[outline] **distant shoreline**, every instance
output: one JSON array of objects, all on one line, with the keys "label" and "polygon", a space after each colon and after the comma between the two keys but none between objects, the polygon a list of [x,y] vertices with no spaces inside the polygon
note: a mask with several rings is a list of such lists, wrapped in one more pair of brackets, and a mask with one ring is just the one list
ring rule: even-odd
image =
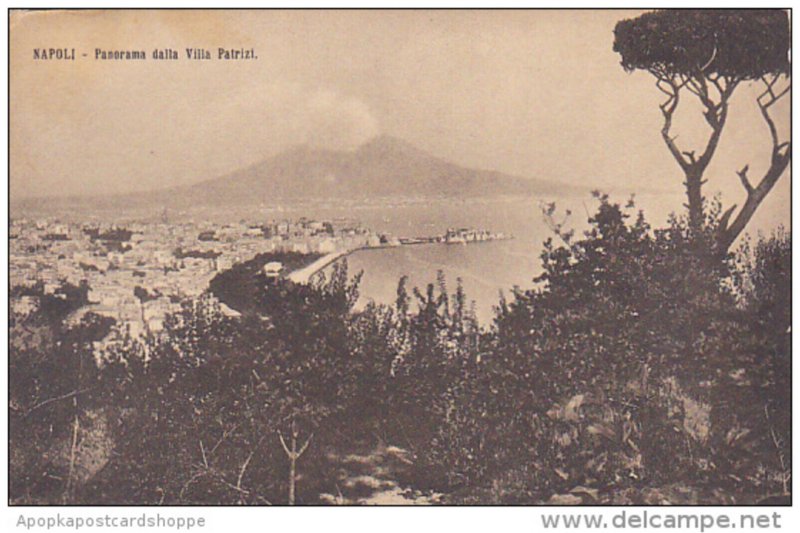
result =
[{"label": "distant shoreline", "polygon": [[[174,205],[162,203],[145,204],[127,201],[125,197],[115,195],[71,196],[64,197],[54,196],[10,198],[9,214],[14,218],[34,216],[48,218],[54,217],[89,218],[114,214],[123,219],[142,220],[159,216],[165,207],[178,217],[190,216],[206,210],[220,210],[229,211],[233,208],[250,212],[263,211],[274,213],[304,209],[330,209],[346,205],[353,209],[376,208],[392,208],[443,202],[455,202],[469,204],[506,201],[590,199],[589,189],[585,191],[557,191],[546,193],[511,194],[461,196],[445,195],[419,196],[349,197],[337,198],[334,204],[327,198],[310,198],[288,197],[280,201],[261,203],[202,205],[189,203]],[[634,194],[638,197],[683,196],[683,191],[655,190],[612,190],[607,192],[621,198]]]}]

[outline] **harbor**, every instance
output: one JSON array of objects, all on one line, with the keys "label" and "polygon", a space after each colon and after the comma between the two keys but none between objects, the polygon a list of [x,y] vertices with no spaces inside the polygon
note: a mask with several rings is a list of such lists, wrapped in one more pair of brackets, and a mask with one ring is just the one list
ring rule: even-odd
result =
[{"label": "harbor", "polygon": [[360,250],[368,250],[392,248],[403,246],[434,244],[461,245],[512,239],[513,236],[498,232],[468,228],[450,229],[441,235],[422,237],[398,238],[382,235],[377,243],[354,247],[329,253],[321,257],[305,267],[288,273],[285,277],[295,283],[308,283],[315,275],[342,258]]}]

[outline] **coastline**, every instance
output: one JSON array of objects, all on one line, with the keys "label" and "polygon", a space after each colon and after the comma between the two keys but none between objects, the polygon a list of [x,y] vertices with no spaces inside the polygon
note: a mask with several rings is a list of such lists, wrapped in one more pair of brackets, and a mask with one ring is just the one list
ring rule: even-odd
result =
[{"label": "coastline", "polygon": [[314,275],[323,270],[343,257],[350,255],[358,251],[392,249],[408,246],[437,245],[457,245],[477,244],[502,240],[509,240],[514,237],[504,236],[490,239],[468,242],[450,242],[430,240],[422,238],[414,239],[409,239],[405,242],[401,242],[398,244],[383,244],[375,246],[361,246],[329,253],[303,268],[292,272],[287,275],[287,279],[295,283],[308,283]]}]

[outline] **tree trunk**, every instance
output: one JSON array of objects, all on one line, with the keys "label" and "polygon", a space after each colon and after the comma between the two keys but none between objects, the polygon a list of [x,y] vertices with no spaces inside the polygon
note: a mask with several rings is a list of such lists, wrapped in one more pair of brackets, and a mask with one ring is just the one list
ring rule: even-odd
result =
[{"label": "tree trunk", "polygon": [[299,450],[297,448],[297,443],[298,431],[295,423],[293,420],[292,427],[291,449],[286,443],[281,433],[278,432],[281,444],[290,462],[289,479],[289,486],[288,505],[295,505],[296,483],[296,460],[301,457],[308,447],[313,437],[313,433],[311,433],[307,440]]},{"label": "tree trunk", "polygon": [[702,189],[703,179],[702,181],[703,171],[695,164],[685,169],[686,180],[684,184],[686,188],[687,198],[688,202],[686,206],[689,213],[689,228],[694,238],[696,238],[701,234],[703,229],[704,217]]}]

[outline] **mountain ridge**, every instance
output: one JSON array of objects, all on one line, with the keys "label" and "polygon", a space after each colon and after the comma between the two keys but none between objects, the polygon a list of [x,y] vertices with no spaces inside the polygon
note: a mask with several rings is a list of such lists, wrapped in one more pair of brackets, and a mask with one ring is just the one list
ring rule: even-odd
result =
[{"label": "mountain ridge", "polygon": [[156,190],[105,196],[28,198],[17,200],[17,207],[78,206],[84,204],[139,207],[152,206],[176,208],[201,205],[248,205],[278,203],[287,201],[343,198],[362,199],[393,197],[434,197],[473,198],[478,197],[554,195],[585,193],[584,189],[541,179],[526,179],[491,170],[471,169],[445,160],[418,148],[409,142],[387,135],[382,135],[372,139],[353,151],[335,150],[298,145],[247,167],[195,183]]}]

